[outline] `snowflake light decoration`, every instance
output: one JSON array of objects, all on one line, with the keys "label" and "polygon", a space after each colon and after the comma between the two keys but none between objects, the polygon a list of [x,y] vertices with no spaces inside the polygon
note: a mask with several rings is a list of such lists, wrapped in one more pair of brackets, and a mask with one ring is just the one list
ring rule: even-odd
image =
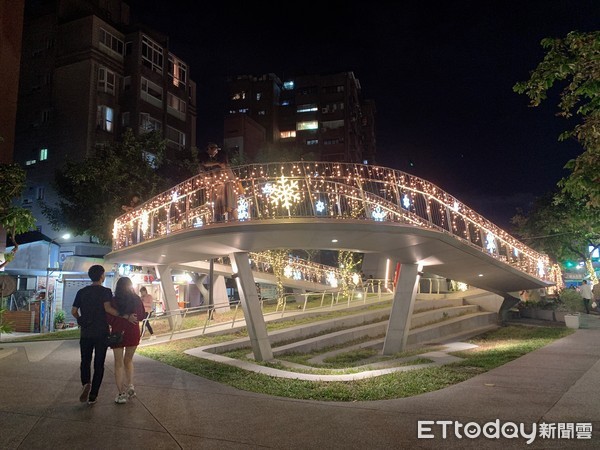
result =
[{"label": "snowflake light decoration", "polygon": [[404,194],[402,199],[402,203],[405,209],[409,209],[411,204],[410,198],[409,198],[407,194]]},{"label": "snowflake light decoration", "polygon": [[383,221],[387,215],[387,212],[382,210],[381,206],[379,204],[372,212],[372,218],[376,221]]},{"label": "snowflake light decoration", "polygon": [[360,275],[357,273],[353,273],[352,276],[352,280],[353,284],[358,285],[360,280]]},{"label": "snowflake light decoration", "polygon": [[325,210],[325,206],[326,206],[324,202],[320,200],[316,202],[315,207],[317,212],[320,213],[324,212]]},{"label": "snowflake light decoration", "polygon": [[540,278],[544,277],[545,273],[545,266],[543,260],[539,259],[541,260],[538,260],[537,268],[538,270],[538,274]]},{"label": "snowflake light decoration", "polygon": [[274,188],[272,184],[273,183],[266,183],[262,188],[263,195],[264,194],[268,196],[272,193]]},{"label": "snowflake light decoration", "polygon": [[115,219],[113,226],[113,231],[112,236],[113,234],[113,240],[117,240],[118,236],[119,229],[119,225],[118,220]]},{"label": "snowflake light decoration", "polygon": [[242,197],[239,198],[238,203],[237,212],[238,210],[238,219],[241,220],[245,220],[249,219],[249,207],[248,200],[242,196]]},{"label": "snowflake light decoration", "polygon": [[458,201],[454,201],[453,206],[451,208],[453,211],[458,212],[459,210],[460,205]]},{"label": "snowflake light decoration", "polygon": [[178,193],[176,190],[174,193],[173,191],[172,198],[171,197],[172,201],[173,202],[177,202],[177,201],[179,197],[178,198]]},{"label": "snowflake light decoration", "polygon": [[519,251],[516,247],[513,249],[513,253],[515,257],[519,257]]},{"label": "snowflake light decoration", "polygon": [[338,281],[335,276],[335,273],[332,271],[330,271],[327,276],[327,281],[333,288],[337,288],[338,286]]},{"label": "snowflake light decoration", "polygon": [[293,279],[296,280],[302,280],[302,274],[300,270],[297,269],[293,271]]},{"label": "snowflake light decoration", "polygon": [[273,189],[270,195],[272,203],[277,207],[281,202],[281,205],[289,210],[293,202],[296,202],[300,200],[300,195],[298,191],[298,181],[294,180],[288,183],[283,174]]},{"label": "snowflake light decoration", "polygon": [[203,221],[201,217],[196,217],[194,221],[193,226],[194,228],[198,228],[203,226]]},{"label": "snowflake light decoration", "polygon": [[293,270],[291,266],[289,265],[287,265],[284,269],[284,276],[287,278],[292,278],[293,276]]},{"label": "snowflake light decoration", "polygon": [[496,244],[494,235],[490,232],[488,232],[486,236],[486,248],[490,253],[494,252],[496,248]]}]

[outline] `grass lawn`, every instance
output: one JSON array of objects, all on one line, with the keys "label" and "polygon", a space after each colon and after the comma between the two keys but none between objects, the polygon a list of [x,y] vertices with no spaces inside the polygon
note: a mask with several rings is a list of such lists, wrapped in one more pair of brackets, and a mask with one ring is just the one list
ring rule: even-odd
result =
[{"label": "grass lawn", "polygon": [[356,401],[377,400],[408,397],[445,388],[502,365],[527,353],[542,347],[555,340],[571,334],[574,330],[563,328],[557,328],[509,326],[482,335],[469,341],[480,347],[474,349],[453,354],[465,360],[439,367],[430,367],[408,372],[400,372],[357,381],[341,382],[317,382],[276,378],[187,355],[182,352],[188,349],[242,337],[246,333],[209,337],[197,337],[139,349],[140,354],[214,381],[230,385],[238,389],[284,397],[329,401]]}]

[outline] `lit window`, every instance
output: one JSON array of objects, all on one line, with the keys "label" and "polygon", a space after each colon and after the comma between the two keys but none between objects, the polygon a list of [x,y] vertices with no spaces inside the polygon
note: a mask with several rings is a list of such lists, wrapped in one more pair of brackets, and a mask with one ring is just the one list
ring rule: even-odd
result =
[{"label": "lit window", "polygon": [[123,57],[124,51],[124,44],[122,40],[116,37],[109,32],[102,28],[100,28],[100,37],[99,41],[100,45],[100,48],[105,48]]},{"label": "lit window", "polygon": [[266,115],[266,111],[264,110],[259,110],[258,113],[258,115]]},{"label": "lit window", "polygon": [[310,140],[306,140],[306,145],[316,145],[320,142],[319,141],[318,139],[308,139]]},{"label": "lit window", "polygon": [[168,93],[167,100],[167,112],[182,120],[186,120],[186,105],[185,101],[170,93]]},{"label": "lit window", "polygon": [[318,108],[316,104],[306,104],[302,105],[298,105],[297,109],[297,113],[312,112],[318,111]]},{"label": "lit window", "polygon": [[263,93],[260,92],[256,93],[256,100],[261,100],[262,94]]},{"label": "lit window", "polygon": [[162,47],[150,39],[146,36],[142,36],[142,62],[145,66],[150,68],[157,73],[162,74],[163,72],[163,51]]},{"label": "lit window", "polygon": [[296,136],[296,131],[294,130],[290,130],[292,131],[281,131],[280,134],[280,138],[282,139],[291,138],[295,138]]},{"label": "lit window", "polygon": [[109,132],[113,132],[113,109],[107,106],[103,105],[99,105],[97,109],[97,127],[102,130]]},{"label": "lit window", "polygon": [[294,81],[285,81],[283,85],[283,88],[286,90],[293,90],[294,88]]},{"label": "lit window", "polygon": [[233,94],[232,93],[231,100],[242,100],[246,98],[246,93],[245,91],[241,91]]},{"label": "lit window", "polygon": [[40,148],[39,160],[42,161],[47,160],[48,158],[48,149],[46,148],[42,148],[41,150]]},{"label": "lit window", "polygon": [[115,73],[105,67],[99,67],[98,72],[98,91],[105,92],[114,95],[115,91],[115,83],[116,77]]},{"label": "lit window", "polygon": [[163,91],[162,87],[142,77],[141,82],[141,98],[151,104],[158,107],[162,107]]},{"label": "lit window", "polygon": [[28,166],[36,164],[37,160],[33,159],[34,160],[27,160],[25,163],[26,166]]},{"label": "lit window", "polygon": [[37,200],[43,200],[45,196],[45,188],[44,186],[40,186],[38,187],[37,188],[37,194],[36,196]]},{"label": "lit window", "polygon": [[290,105],[290,101],[288,100],[284,100],[281,102],[281,106],[288,106]]},{"label": "lit window", "polygon": [[250,110],[247,108],[241,108],[237,111],[240,113],[246,113]]},{"label": "lit window", "polygon": [[302,122],[297,122],[296,127],[297,131],[304,130],[311,130],[318,129],[318,121],[306,121]]},{"label": "lit window", "polygon": [[177,58],[173,55],[169,54],[168,62],[169,64],[168,71],[169,77],[171,81],[174,86],[185,86],[187,79],[187,65],[182,61]]}]

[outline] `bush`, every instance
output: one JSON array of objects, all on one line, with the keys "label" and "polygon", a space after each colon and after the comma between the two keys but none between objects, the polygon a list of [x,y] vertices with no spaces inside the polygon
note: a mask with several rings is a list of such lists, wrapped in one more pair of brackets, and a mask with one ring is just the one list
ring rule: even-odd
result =
[{"label": "bush", "polygon": [[57,310],[54,317],[54,321],[55,327],[57,323],[64,323],[65,319],[65,312],[62,310]]},{"label": "bush", "polygon": [[562,289],[559,293],[560,310],[569,312],[571,314],[584,311],[583,301],[581,295],[576,290],[572,289]]}]

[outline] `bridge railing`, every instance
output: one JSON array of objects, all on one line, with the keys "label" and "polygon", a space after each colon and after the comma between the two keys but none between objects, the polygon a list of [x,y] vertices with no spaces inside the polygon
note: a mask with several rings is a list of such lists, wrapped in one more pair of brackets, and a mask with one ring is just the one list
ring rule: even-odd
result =
[{"label": "bridge railing", "polygon": [[236,167],[210,175],[200,174],[147,201],[141,206],[115,220],[113,232],[113,250],[119,249],[188,229],[208,227],[234,219],[216,211],[216,195],[228,183],[237,199],[237,221],[256,221],[289,218],[352,219],[379,222],[394,222],[445,233],[519,270],[541,279],[556,282],[557,273],[552,273],[548,257],[531,249],[436,185],[418,177],[392,169],[378,166],[344,163],[302,161],[296,162],[257,164]]}]

